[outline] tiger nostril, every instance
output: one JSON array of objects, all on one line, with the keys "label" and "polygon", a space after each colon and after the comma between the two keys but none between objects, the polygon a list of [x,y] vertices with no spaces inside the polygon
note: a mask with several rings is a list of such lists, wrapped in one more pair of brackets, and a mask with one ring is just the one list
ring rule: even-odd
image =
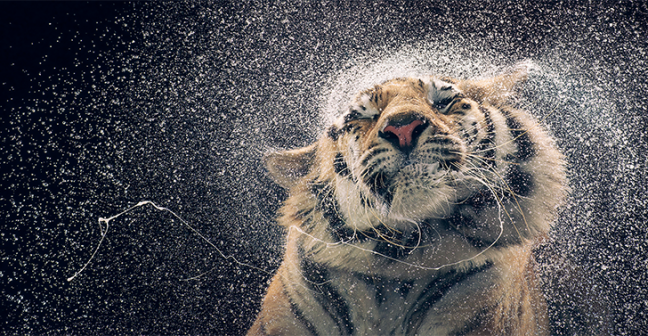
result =
[{"label": "tiger nostril", "polygon": [[417,118],[412,120],[408,120],[405,122],[390,122],[379,134],[379,136],[392,143],[399,148],[404,149],[412,147],[415,142],[428,125],[426,121]]}]

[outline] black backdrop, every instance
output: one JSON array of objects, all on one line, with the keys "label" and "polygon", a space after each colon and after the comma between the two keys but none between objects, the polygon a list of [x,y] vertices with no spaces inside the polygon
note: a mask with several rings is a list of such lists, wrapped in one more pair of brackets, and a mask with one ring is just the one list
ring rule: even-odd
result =
[{"label": "black backdrop", "polygon": [[[645,2],[621,1],[609,2],[441,1],[309,2],[230,2],[203,3],[0,2],[1,47],[0,113],[0,301],[2,334],[242,334],[254,318],[270,275],[280,262],[281,231],[272,225],[274,214],[285,194],[271,183],[259,161],[266,149],[301,146],[316,138],[322,97],[339,75],[398,50],[410,45],[460,64],[463,56],[499,68],[530,58],[561,79],[532,82],[525,95],[551,113],[538,114],[551,129],[570,164],[572,196],[558,223],[548,250],[564,255],[582,267],[584,281],[577,289],[606,302],[614,334],[637,335],[648,330],[646,194],[648,134],[647,67],[646,62],[648,9]],[[554,329],[558,334],[575,304],[551,286],[565,287],[558,269],[547,266],[547,294],[551,298]],[[146,200],[171,209],[176,215],[144,205],[105,223],[99,222]],[[86,269],[71,281],[67,281],[88,261],[101,240],[102,245]],[[210,240],[203,239],[184,224],[190,224]],[[551,98],[533,96],[539,91]]]}]

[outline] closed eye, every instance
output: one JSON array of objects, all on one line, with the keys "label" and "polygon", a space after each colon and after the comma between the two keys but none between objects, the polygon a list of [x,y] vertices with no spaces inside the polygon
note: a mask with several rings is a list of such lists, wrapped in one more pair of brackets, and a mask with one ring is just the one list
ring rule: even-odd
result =
[{"label": "closed eye", "polygon": [[[463,95],[459,94],[458,94],[451,98],[449,98],[443,99],[440,104],[436,104],[435,107],[441,112],[445,114],[449,114],[452,109],[452,108],[456,103],[461,101],[464,97]],[[471,105],[463,103],[462,108],[467,109],[469,109]]]},{"label": "closed eye", "polygon": [[454,100],[454,97],[448,97],[436,102],[435,103],[435,107],[440,110],[444,108]]},{"label": "closed eye", "polygon": [[350,122],[355,120],[366,119],[364,120],[370,119],[374,119],[374,120],[378,118],[379,114],[371,113],[368,111],[361,111],[357,109],[351,109],[344,117],[344,122]]}]

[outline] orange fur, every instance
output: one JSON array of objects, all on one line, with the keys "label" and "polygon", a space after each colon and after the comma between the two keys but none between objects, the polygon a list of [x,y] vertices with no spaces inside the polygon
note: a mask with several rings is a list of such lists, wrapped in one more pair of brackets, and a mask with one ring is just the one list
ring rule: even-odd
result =
[{"label": "orange fur", "polygon": [[[527,77],[523,68],[519,67],[503,75],[483,80],[420,79],[398,78],[361,92],[346,115],[342,117],[313,145],[301,149],[269,153],[265,163],[277,183],[289,190],[289,196],[280,212],[279,223],[288,230],[284,261],[271,282],[260,313],[247,335],[368,334],[408,334],[423,333],[477,335],[545,335],[549,333],[546,303],[537,283],[532,248],[534,240],[544,237],[567,190],[563,159],[551,140],[529,114],[504,106],[515,86]],[[384,133],[388,124],[393,130],[413,121],[422,126],[414,136],[423,138],[410,149],[398,148],[398,141],[390,143]],[[396,199],[386,202],[369,187],[364,173],[383,168],[386,188]],[[431,227],[423,244],[404,241],[414,222],[421,241],[421,226]],[[491,192],[497,202],[486,206],[480,205],[479,196]],[[403,158],[410,151],[417,151],[411,164]],[[452,222],[457,215],[462,221]]]}]

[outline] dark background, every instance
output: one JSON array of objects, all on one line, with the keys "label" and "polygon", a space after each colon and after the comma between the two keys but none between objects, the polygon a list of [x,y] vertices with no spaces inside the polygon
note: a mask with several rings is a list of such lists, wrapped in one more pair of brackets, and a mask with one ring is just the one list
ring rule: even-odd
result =
[{"label": "dark background", "polygon": [[[254,319],[269,278],[280,262],[282,234],[273,224],[274,214],[285,194],[271,183],[260,163],[261,154],[269,148],[298,147],[315,139],[320,128],[318,103],[331,78],[362,61],[408,45],[435,45],[448,40],[469,58],[495,54],[504,66],[529,57],[560,76],[561,87],[543,87],[543,80],[532,82],[524,94],[534,107],[551,112],[545,120],[569,160],[572,195],[545,250],[560,254],[579,265],[583,282],[575,288],[606,303],[613,335],[640,335],[648,330],[647,164],[648,160],[647,35],[648,9],[644,1],[585,2],[465,1],[287,2],[230,2],[207,3],[45,2],[0,2],[0,11],[0,294],[1,334],[242,334]],[[546,281],[555,332],[571,322],[568,312],[588,303],[564,296],[558,288],[566,287],[558,268],[547,265]],[[87,268],[71,282],[66,281],[84,266],[101,240],[100,217],[110,217],[148,199],[180,216],[144,205],[110,221],[103,243]],[[189,223],[209,239],[209,244],[184,224]],[[548,100],[536,92],[552,95]]]}]

